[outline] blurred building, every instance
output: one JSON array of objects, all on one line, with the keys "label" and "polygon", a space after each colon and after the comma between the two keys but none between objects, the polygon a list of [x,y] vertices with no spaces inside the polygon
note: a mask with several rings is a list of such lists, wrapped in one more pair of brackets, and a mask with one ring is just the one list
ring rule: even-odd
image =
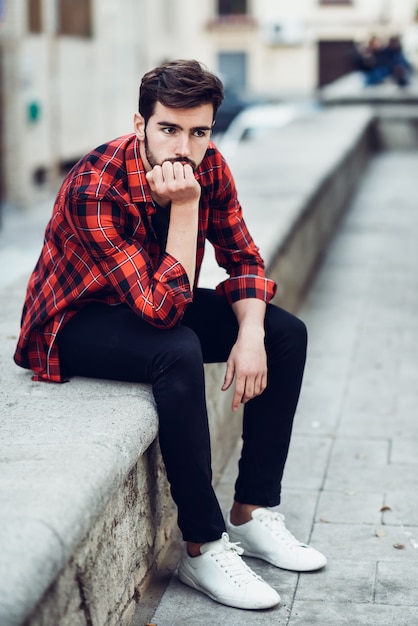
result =
[{"label": "blurred building", "polygon": [[16,206],[27,206],[55,188],[69,166],[85,152],[101,142],[130,131],[137,98],[139,79],[146,70],[169,58],[197,58],[221,75],[230,90],[270,97],[304,96],[350,70],[353,41],[366,40],[373,34],[413,33],[409,40],[415,42],[417,0],[229,0],[0,0],[0,199]]},{"label": "blurred building", "polygon": [[417,32],[418,0],[218,0],[210,3],[214,9],[210,21],[202,25],[205,44],[209,49],[210,64],[217,68],[231,87],[270,95],[291,96],[309,94],[318,87],[328,83],[353,69],[353,43],[368,41],[372,34],[385,38],[394,34],[408,35],[413,49],[408,51],[416,56],[418,52]]},{"label": "blurred building", "polygon": [[1,109],[1,146],[2,198],[18,206],[27,206],[56,184],[67,167],[93,146],[109,137],[127,132],[137,98],[138,80],[144,69],[142,23],[139,0],[19,0],[3,0],[2,19],[0,23]]}]

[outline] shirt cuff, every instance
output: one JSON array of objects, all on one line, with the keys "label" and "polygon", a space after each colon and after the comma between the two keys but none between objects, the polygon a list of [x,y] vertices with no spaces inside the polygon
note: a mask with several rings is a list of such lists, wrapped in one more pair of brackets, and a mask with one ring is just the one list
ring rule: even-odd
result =
[{"label": "shirt cuff", "polygon": [[254,298],[262,300],[267,303],[274,297],[277,289],[277,284],[272,280],[265,277],[261,277],[257,275],[241,275],[243,276],[230,277],[219,284],[216,288],[216,292],[226,297],[230,303],[249,298]]},{"label": "shirt cuff", "polygon": [[193,297],[191,286],[186,272],[182,264],[167,252],[165,252],[162,257],[161,261],[154,275],[154,278],[157,284],[161,284],[165,291],[169,291],[174,303],[179,304],[183,302],[188,303],[192,301]]}]

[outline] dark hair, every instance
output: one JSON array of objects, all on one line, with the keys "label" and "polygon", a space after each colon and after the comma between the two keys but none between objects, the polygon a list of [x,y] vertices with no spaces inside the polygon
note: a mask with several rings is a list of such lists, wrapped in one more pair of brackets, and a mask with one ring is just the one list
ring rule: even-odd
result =
[{"label": "dark hair", "polygon": [[154,112],[156,101],[160,102],[163,106],[174,108],[193,108],[210,102],[213,106],[213,119],[224,97],[222,81],[196,60],[174,60],[169,61],[145,74],[142,79],[139,94],[139,111],[147,123]]}]

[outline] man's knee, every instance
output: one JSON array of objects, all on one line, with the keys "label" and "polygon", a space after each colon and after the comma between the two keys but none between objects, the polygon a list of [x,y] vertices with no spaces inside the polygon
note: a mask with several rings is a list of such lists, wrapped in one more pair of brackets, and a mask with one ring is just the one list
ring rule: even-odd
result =
[{"label": "man's knee", "polygon": [[194,331],[187,327],[183,326],[178,328],[173,332],[169,331],[170,335],[161,350],[156,365],[157,371],[168,373],[172,371],[176,373],[177,377],[184,373],[184,376],[188,376],[192,372],[198,370],[203,369],[203,360],[201,347],[199,339]]},{"label": "man's knee", "polygon": [[300,319],[292,315],[292,335],[294,339],[296,345],[298,345],[306,351],[307,341],[308,337],[307,328],[304,322]]},{"label": "man's knee", "polygon": [[300,353],[305,354],[307,345],[307,329],[305,323],[300,319],[294,315],[274,305],[268,305],[266,313],[266,330],[267,346],[279,345],[282,349],[285,347]]},{"label": "man's knee", "polygon": [[174,341],[172,337],[167,343],[166,347],[162,349],[159,358],[154,362],[153,385],[153,390],[161,419],[168,414],[174,423],[177,418],[189,415],[190,411],[184,410],[192,403],[195,412],[204,401],[205,389],[205,377],[202,353],[198,336],[190,329],[184,326],[176,336]]}]

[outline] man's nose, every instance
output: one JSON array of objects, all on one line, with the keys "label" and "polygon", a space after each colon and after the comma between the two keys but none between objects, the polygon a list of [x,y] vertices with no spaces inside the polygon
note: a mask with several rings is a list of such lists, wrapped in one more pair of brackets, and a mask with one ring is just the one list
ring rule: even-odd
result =
[{"label": "man's nose", "polygon": [[176,156],[190,156],[190,140],[189,136],[185,134],[180,134],[178,140],[176,147]]}]

